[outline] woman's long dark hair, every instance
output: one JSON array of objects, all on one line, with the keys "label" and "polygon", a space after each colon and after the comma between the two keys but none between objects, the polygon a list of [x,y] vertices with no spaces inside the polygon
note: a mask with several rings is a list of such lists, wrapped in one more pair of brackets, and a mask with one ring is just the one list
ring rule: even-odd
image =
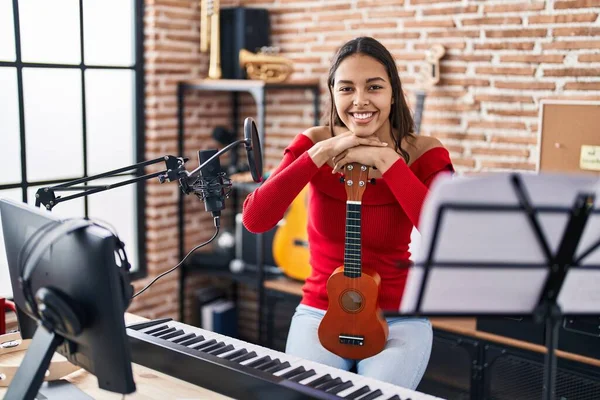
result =
[{"label": "woman's long dark hair", "polygon": [[[345,126],[339,116],[335,107],[333,93],[334,79],[336,71],[343,60],[348,57],[355,54],[363,54],[371,57],[377,60],[385,67],[391,81],[393,101],[389,115],[391,130],[390,135],[394,142],[396,151],[400,153],[407,163],[409,162],[409,154],[402,148],[401,143],[405,137],[414,137],[414,124],[409,107],[406,102],[398,72],[394,59],[388,50],[378,41],[370,37],[358,37],[347,42],[339,49],[335,56],[329,71],[328,80],[328,86],[330,97],[330,108],[329,125],[332,136],[334,135],[333,126]],[[393,134],[395,130],[398,134]]]}]

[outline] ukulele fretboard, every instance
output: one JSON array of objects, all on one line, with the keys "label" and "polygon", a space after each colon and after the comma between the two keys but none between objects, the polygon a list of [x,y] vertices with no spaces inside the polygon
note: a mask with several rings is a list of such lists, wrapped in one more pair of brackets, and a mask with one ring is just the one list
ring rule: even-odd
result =
[{"label": "ukulele fretboard", "polygon": [[344,275],[350,277],[361,277],[361,202],[355,201],[347,201],[346,222],[345,246],[344,261]]}]

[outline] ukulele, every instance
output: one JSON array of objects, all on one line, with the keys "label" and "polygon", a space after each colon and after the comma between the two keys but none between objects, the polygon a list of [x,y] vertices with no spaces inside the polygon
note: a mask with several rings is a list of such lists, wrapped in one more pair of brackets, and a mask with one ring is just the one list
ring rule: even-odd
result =
[{"label": "ukulele", "polygon": [[378,297],[381,278],[378,273],[371,269],[362,266],[361,257],[361,200],[368,181],[369,167],[355,163],[345,165],[344,182],[347,194],[344,265],[336,269],[327,281],[327,289],[329,306],[318,328],[318,336],[323,347],[335,354],[348,359],[365,359],[378,353],[385,347],[389,331],[387,324],[378,305]]},{"label": "ukulele", "polygon": [[433,86],[438,84],[440,79],[440,59],[445,55],[445,48],[439,44],[435,44],[426,52],[426,63],[421,68],[417,77],[419,88],[415,93],[416,97],[416,109],[414,117],[414,130],[415,134],[419,134],[420,132],[422,117],[426,95],[426,90]]},{"label": "ukulele", "polygon": [[309,257],[307,223],[308,217],[306,204],[307,198],[308,184],[292,202],[280,226],[278,227],[273,239],[273,257],[277,266],[281,269],[283,273],[292,278],[303,281],[310,275],[311,269],[309,262]]}]

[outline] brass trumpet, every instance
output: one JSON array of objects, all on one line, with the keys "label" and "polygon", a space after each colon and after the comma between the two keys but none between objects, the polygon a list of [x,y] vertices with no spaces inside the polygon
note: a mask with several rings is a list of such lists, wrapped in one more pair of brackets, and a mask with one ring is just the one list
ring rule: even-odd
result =
[{"label": "brass trumpet", "polygon": [[262,53],[253,53],[245,49],[241,49],[239,55],[239,62],[241,67],[245,68],[248,78],[256,80],[262,80],[271,83],[277,83],[284,82],[289,76],[293,70],[293,63],[289,60],[280,56],[269,55]]}]

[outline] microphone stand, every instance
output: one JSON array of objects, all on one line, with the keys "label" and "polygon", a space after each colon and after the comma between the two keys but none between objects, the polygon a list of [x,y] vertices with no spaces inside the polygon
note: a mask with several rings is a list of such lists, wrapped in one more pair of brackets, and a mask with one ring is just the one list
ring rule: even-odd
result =
[{"label": "microphone stand", "polygon": [[[184,164],[190,159],[168,155],[95,175],[63,183],[50,187],[46,187],[38,189],[35,195],[36,199],[35,206],[39,208],[41,204],[49,211],[58,204],[66,201],[138,182],[148,180],[157,177],[160,183],[169,182],[176,180],[180,182],[180,187],[184,194],[189,194],[194,192],[193,187],[189,184],[188,179],[198,176],[203,169],[213,160],[238,145],[243,143],[247,145],[248,140],[240,139],[228,145],[216,153],[191,172],[185,171]],[[118,174],[165,161],[166,169],[162,171],[149,174],[112,184],[93,186],[88,185],[78,186],[84,183],[103,178],[118,176]],[[82,192],[66,196],[56,196],[55,192],[66,191],[75,191],[78,190]]]},{"label": "microphone stand", "polygon": [[[125,167],[109,171],[99,174],[67,182],[50,187],[46,187],[38,189],[35,195],[36,199],[35,206],[39,208],[41,204],[49,211],[58,204],[69,200],[85,196],[153,178],[158,177],[161,184],[167,181],[177,180],[186,175],[183,166],[189,159],[167,155],[162,157],[142,162]],[[162,171],[141,176],[113,184],[94,186],[87,185],[77,186],[81,184],[103,178],[117,176],[118,174],[158,163],[164,161],[167,169]],[[56,196],[55,192],[64,191],[75,191],[78,190],[82,192],[66,196]],[[185,194],[189,193],[182,187]]]}]

